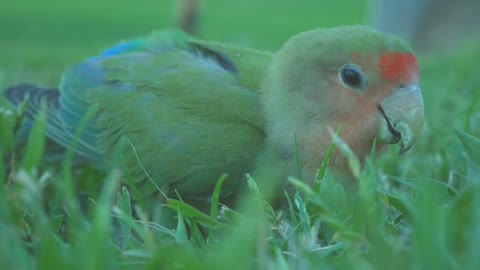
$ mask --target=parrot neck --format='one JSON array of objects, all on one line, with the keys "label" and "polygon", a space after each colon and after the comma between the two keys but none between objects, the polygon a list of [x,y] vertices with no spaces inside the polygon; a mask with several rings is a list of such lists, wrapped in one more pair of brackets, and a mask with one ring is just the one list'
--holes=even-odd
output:
[{"label": "parrot neck", "polygon": [[[310,129],[304,128],[297,132],[283,133],[284,137],[272,136],[267,137],[266,148],[267,155],[270,164],[275,164],[275,171],[280,172],[280,181],[285,183],[290,175],[299,178],[312,184],[315,179],[316,175],[324,160],[333,141],[330,131],[325,127],[315,125]],[[357,121],[348,127],[342,128],[340,133],[340,137],[350,148],[362,162],[371,152],[375,135],[375,133],[367,132],[357,132],[360,130],[376,130],[372,127],[373,123]],[[352,180],[346,157],[341,153],[340,149],[336,147],[329,161],[329,167],[335,174]],[[380,151],[383,147],[377,145],[377,151]],[[298,165],[299,165],[301,170],[299,175]],[[332,130],[339,127],[332,126]],[[297,159],[300,163],[297,165]]]}]

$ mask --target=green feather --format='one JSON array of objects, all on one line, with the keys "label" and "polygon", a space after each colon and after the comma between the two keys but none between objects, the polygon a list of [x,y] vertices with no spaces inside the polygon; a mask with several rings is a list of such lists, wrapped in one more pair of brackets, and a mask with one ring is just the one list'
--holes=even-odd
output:
[{"label": "green feather", "polygon": [[[242,178],[245,172],[253,169],[253,162],[264,141],[264,122],[258,102],[258,90],[262,76],[270,59],[271,54],[198,41],[178,31],[155,32],[145,39],[142,48],[103,59],[85,62],[68,69],[63,77],[61,88],[62,103],[73,126],[81,119],[82,109],[96,103],[99,111],[92,123],[95,129],[87,131],[96,137],[87,143],[108,158],[119,140],[127,138],[135,148],[139,158],[130,146],[125,149],[124,158],[144,194],[156,191],[140,168],[139,162],[163,189],[175,188],[185,194],[206,194],[221,174],[228,172],[232,180]],[[227,180],[226,187],[233,190],[233,184],[229,186]]]}]

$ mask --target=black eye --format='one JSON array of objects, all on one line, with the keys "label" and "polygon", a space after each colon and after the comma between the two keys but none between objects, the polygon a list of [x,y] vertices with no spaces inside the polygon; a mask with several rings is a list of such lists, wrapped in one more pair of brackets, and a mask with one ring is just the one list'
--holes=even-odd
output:
[{"label": "black eye", "polygon": [[366,80],[364,76],[359,67],[356,66],[352,64],[346,64],[340,68],[339,75],[339,77],[342,83],[346,86],[355,90],[363,90],[366,85]]}]

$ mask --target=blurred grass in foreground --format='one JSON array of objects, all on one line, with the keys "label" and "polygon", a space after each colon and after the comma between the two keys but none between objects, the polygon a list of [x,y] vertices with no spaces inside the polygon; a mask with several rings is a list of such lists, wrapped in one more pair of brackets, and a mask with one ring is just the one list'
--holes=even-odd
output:
[{"label": "blurred grass in foreground", "polygon": [[[0,103],[0,154],[4,157],[0,172],[0,269],[105,269],[109,268],[144,269],[174,268],[201,269],[318,269],[480,269],[480,177],[480,79],[475,72],[479,69],[480,45],[466,44],[461,52],[421,59],[423,91],[426,111],[426,125],[419,141],[406,155],[398,157],[394,148],[374,161],[369,160],[359,177],[359,193],[353,196],[328,173],[320,175],[318,189],[306,186],[300,181],[292,179],[299,192],[289,197],[290,207],[275,213],[256,191],[254,179],[250,179],[251,191],[245,207],[253,210],[247,215],[219,206],[206,215],[178,201],[168,202],[179,218],[174,230],[150,222],[140,213],[135,220],[131,211],[132,195],[118,184],[128,177],[120,166],[104,175],[90,169],[73,167],[69,159],[53,168],[44,163],[44,120],[40,117],[35,124],[23,157],[13,151],[15,128],[21,119],[17,110]],[[52,0],[37,2],[23,0],[2,4],[0,11],[0,87],[26,81],[53,87],[58,82],[60,73],[66,66],[96,53],[102,48],[123,39],[132,37],[174,24],[174,1],[139,1],[116,6],[114,1],[69,3]],[[259,48],[275,49],[289,36],[306,29],[365,21],[364,3],[352,1],[348,9],[329,3],[266,1],[252,9],[254,1],[231,2],[205,1],[201,9],[203,18],[198,29],[203,38],[248,45]],[[80,193],[78,186],[87,183],[102,183],[98,198]]]}]

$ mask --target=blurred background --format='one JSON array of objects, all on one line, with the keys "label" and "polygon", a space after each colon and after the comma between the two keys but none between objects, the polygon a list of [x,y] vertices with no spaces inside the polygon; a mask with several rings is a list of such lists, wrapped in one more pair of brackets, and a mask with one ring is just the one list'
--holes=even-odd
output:
[{"label": "blurred background", "polygon": [[134,1],[94,0],[73,1],[51,0],[17,0],[2,2],[0,10],[0,66],[28,62],[32,68],[37,64],[44,65],[49,63],[59,66],[77,61],[89,55],[96,54],[100,49],[122,40],[146,34],[153,30],[168,27],[181,27],[204,39],[233,43],[262,49],[275,50],[289,37],[302,31],[314,28],[353,24],[370,24],[384,31],[400,35],[409,40],[418,51],[425,52],[454,48],[466,38],[478,35],[480,28],[480,0],[460,0],[456,1],[440,0],[353,0],[331,1],[305,0],[248,0],[236,1],[214,0],[138,0]]},{"label": "blurred background", "polygon": [[478,36],[480,28],[480,0],[459,0],[455,1],[441,0],[353,0],[331,1],[305,0],[248,0],[236,1],[214,0],[139,0],[135,1],[93,0],[73,1],[51,0],[19,0],[2,2],[0,10],[0,55],[2,64],[16,62],[29,58],[33,65],[36,61],[60,63],[70,63],[79,57],[94,54],[102,48],[118,41],[146,34],[153,30],[168,27],[180,27],[204,39],[233,43],[262,49],[275,50],[289,37],[304,30],[320,27],[328,27],[358,23],[372,25],[382,30],[402,36],[410,41],[418,51],[427,52],[454,48],[467,37]]},{"label": "blurred background", "polygon": [[418,52],[427,53],[444,52],[450,50],[454,50],[466,42],[471,42],[478,41],[480,33],[480,1],[476,0],[458,0],[454,1],[448,0],[377,0],[371,2],[373,3],[370,23],[383,31],[392,33],[401,36],[409,41],[415,48]]},{"label": "blurred background", "polygon": [[72,46],[81,42],[83,47],[94,46],[101,43],[108,44],[114,41],[145,34],[155,29],[177,26],[181,11],[185,5],[197,2],[196,9],[197,17],[195,29],[196,33],[203,38],[239,43],[266,49],[274,49],[288,37],[303,30],[314,28],[365,22],[367,18],[367,0],[347,0],[332,4],[332,1],[282,0],[265,0],[261,1],[247,0],[240,1],[208,0],[191,1],[187,0],[142,0],[121,2],[110,0],[99,1],[95,0],[73,1],[49,0],[41,1],[27,0],[4,1],[0,10],[0,18],[2,42],[21,43],[31,41],[39,43]]}]

